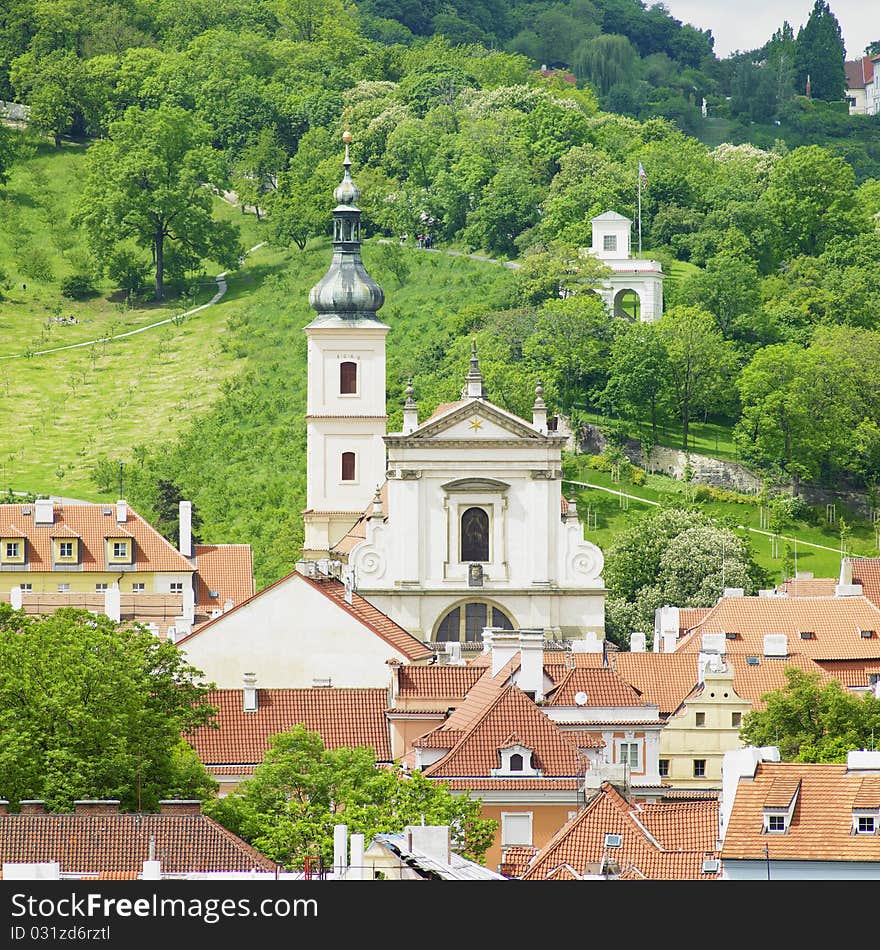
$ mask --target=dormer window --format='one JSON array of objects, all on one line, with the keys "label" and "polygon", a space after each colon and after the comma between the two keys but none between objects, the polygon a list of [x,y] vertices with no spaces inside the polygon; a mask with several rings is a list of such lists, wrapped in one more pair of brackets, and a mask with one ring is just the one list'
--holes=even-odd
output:
[{"label": "dormer window", "polygon": [[126,564],[131,564],[133,559],[133,541],[132,537],[114,536],[105,537],[106,553],[106,558],[108,563],[121,565]]},{"label": "dormer window", "polygon": [[858,834],[875,834],[877,829],[877,818],[873,815],[861,815],[855,817],[856,826],[854,831]]},{"label": "dormer window", "polygon": [[61,541],[59,544],[59,555],[61,559],[73,558],[73,541]]},{"label": "dormer window", "polygon": [[55,564],[74,564],[78,562],[78,538],[63,537],[63,538],[56,537],[52,539],[53,545],[53,559]]},{"label": "dormer window", "polygon": [[790,828],[800,789],[800,780],[789,778],[777,778],[772,784],[764,800],[763,815],[763,834],[787,834]]},{"label": "dormer window", "polygon": [[768,833],[785,833],[787,830],[787,822],[785,813],[779,814],[771,813],[765,815],[765,831]]},{"label": "dormer window", "polygon": [[17,564],[25,564],[25,539],[18,537],[5,537],[0,540],[0,559],[2,563]]},{"label": "dormer window", "polygon": [[518,743],[514,743],[499,749],[501,764],[500,768],[492,768],[492,777],[539,777],[543,774],[540,769],[535,768],[532,762],[532,750]]}]

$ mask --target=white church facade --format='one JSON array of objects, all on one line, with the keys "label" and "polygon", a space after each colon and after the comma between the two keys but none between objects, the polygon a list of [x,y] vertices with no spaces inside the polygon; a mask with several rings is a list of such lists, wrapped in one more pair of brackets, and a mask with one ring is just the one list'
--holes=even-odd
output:
[{"label": "white church facade", "polygon": [[663,278],[662,267],[659,261],[632,257],[631,248],[631,236],[632,220],[611,210],[591,219],[592,233],[592,243],[590,248],[583,251],[599,259],[609,268],[611,273],[603,279],[599,292],[609,312],[617,316],[637,317],[641,322],[651,322],[659,319],[663,311]]},{"label": "white church facade", "polygon": [[599,548],[586,540],[573,504],[565,501],[562,490],[562,450],[567,437],[549,431],[539,385],[531,421],[522,419],[489,402],[474,351],[461,400],[438,407],[422,424],[409,387],[402,432],[386,433],[385,392],[385,349],[388,327],[376,317],[385,296],[366,271],[360,257],[360,213],[346,145],[345,175],[334,193],[334,253],[328,271],[309,296],[317,315],[305,330],[308,339],[307,504],[304,513],[304,559],[338,562],[347,584],[402,627],[423,641],[481,642],[483,627],[543,629],[547,638],[584,640],[600,651],[604,630],[603,556]]}]

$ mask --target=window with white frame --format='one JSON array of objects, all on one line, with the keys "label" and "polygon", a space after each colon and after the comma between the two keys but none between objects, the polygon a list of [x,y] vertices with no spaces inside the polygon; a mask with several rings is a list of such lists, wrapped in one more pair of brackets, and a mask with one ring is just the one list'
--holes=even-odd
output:
[{"label": "window with white frame", "polygon": [[532,833],[532,812],[525,812],[509,813],[501,812],[501,841],[502,847],[521,846],[532,846],[533,842]]},{"label": "window with white frame", "polygon": [[855,835],[875,835],[880,827],[880,809],[854,809],[852,830]]},{"label": "window with white frame", "polygon": [[765,816],[765,829],[767,833],[785,833],[787,829],[787,815],[784,813],[772,813]]},{"label": "window with white frame", "polygon": [[125,541],[113,541],[113,558],[124,558],[128,557],[128,543]]},{"label": "window with white frame", "polygon": [[95,584],[95,588],[96,592],[102,592],[108,590],[108,583],[104,582],[100,582]]},{"label": "window with white frame", "polygon": [[6,557],[10,559],[17,559],[20,555],[20,543],[16,541],[11,542],[6,542]]},{"label": "window with white frame", "polygon": [[61,582],[57,584],[57,589],[59,593],[69,593],[71,588],[70,587],[70,583],[66,582]]},{"label": "window with white frame", "polygon": [[617,239],[616,235],[603,235],[603,251],[617,251]]},{"label": "window with white frame", "polygon": [[59,544],[59,556],[62,558],[69,558],[73,556],[73,541],[61,541]]},{"label": "window with white frame", "polygon": [[178,593],[182,594],[183,590],[183,582],[171,582],[169,588],[171,593]]},{"label": "window with white frame", "polygon": [[617,740],[617,762],[623,764],[629,769],[633,771],[641,771],[641,745],[638,741],[626,740]]},{"label": "window with white frame", "polygon": [[693,777],[698,778],[705,777],[706,771],[706,759],[693,759]]},{"label": "window with white frame", "polygon": [[136,582],[132,584],[132,593],[143,593],[145,590],[145,584],[142,582]]}]

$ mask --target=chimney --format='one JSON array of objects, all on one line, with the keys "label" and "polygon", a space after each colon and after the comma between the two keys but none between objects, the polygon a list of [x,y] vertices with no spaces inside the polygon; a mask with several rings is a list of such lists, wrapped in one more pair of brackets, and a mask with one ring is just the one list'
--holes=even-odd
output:
[{"label": "chimney", "polygon": [[183,556],[188,558],[192,557],[192,502],[183,500],[179,504],[179,548],[180,552]]},{"label": "chimney", "polygon": [[4,816],[9,814],[9,804],[8,800],[0,799],[0,816]]},{"label": "chimney", "polygon": [[639,631],[633,631],[630,635],[630,652],[637,653],[642,653],[646,652],[646,633]]},{"label": "chimney", "polygon": [[661,640],[665,634],[673,634],[677,639],[679,632],[680,625],[679,610],[677,606],[665,605],[655,610],[655,642]]},{"label": "chimney", "polygon": [[201,813],[201,800],[197,799],[165,799],[159,801],[159,814],[169,816],[199,816]]},{"label": "chimney", "polygon": [[406,837],[411,851],[416,851],[441,863],[449,865],[451,858],[450,829],[448,825],[429,826],[425,825],[410,825],[405,830]]},{"label": "chimney", "polygon": [[863,589],[861,584],[837,584],[835,587],[835,597],[860,596],[863,594]]},{"label": "chimney", "polygon": [[93,799],[85,799],[74,801],[74,813],[77,815],[113,815],[119,813],[120,800],[114,799],[101,800]]},{"label": "chimney", "polygon": [[880,751],[868,750],[850,750],[847,754],[847,773],[858,772],[876,774],[880,774]]},{"label": "chimney", "polygon": [[194,623],[195,609],[195,596],[191,579],[190,582],[184,581],[182,596],[182,608],[181,615],[182,619],[190,624]]},{"label": "chimney", "polygon": [[243,710],[247,712],[258,710],[258,700],[256,682],[256,674],[251,672],[243,674]]},{"label": "chimney", "polygon": [[604,645],[603,640],[599,639],[595,631],[591,630],[587,630],[583,639],[576,639],[572,641],[571,649],[572,653],[604,653]]},{"label": "chimney", "polygon": [[119,499],[116,504],[116,519],[118,524],[126,524],[128,513],[128,508],[126,500],[122,499]]},{"label": "chimney", "polygon": [[763,651],[765,657],[787,657],[789,654],[787,636],[784,634],[765,634],[763,638]]},{"label": "chimney", "polygon": [[538,380],[535,391],[535,401],[533,407],[533,427],[543,434],[547,434],[547,418],[546,405],[543,396],[543,388],[542,381]]},{"label": "chimney", "polygon": [[541,702],[544,698],[543,690],[544,684],[543,662],[544,640],[543,630],[537,629],[519,630],[520,661],[520,668],[516,683],[522,691],[532,694],[535,702]]},{"label": "chimney", "polygon": [[364,834],[360,833],[350,835],[349,873],[346,879],[361,880],[365,879],[364,856]]},{"label": "chimney", "polygon": [[702,636],[702,644],[701,648],[704,653],[711,653],[722,654],[726,653],[726,637],[724,633],[704,633]]},{"label": "chimney", "polygon": [[121,594],[118,583],[115,582],[104,591],[104,613],[111,619],[118,623],[121,618]]},{"label": "chimney", "polygon": [[34,503],[34,525],[50,525],[54,523],[54,502],[50,499],[37,499]]},{"label": "chimney", "polygon": [[45,800],[20,800],[20,813],[23,815],[44,815],[48,814],[48,809]]},{"label": "chimney", "polygon": [[723,591],[723,596],[728,598],[731,597],[744,597],[744,588],[725,587]]},{"label": "chimney", "polygon": [[414,392],[412,379],[410,379],[406,388],[406,399],[403,410],[403,434],[405,435],[410,433],[418,427],[418,409],[413,397]]},{"label": "chimney", "polygon": [[515,656],[519,649],[519,631],[505,630],[499,628],[485,627],[483,633],[484,644],[488,644],[488,648],[491,655],[491,676],[496,676],[507,663]]},{"label": "chimney", "polygon": [[11,587],[10,598],[10,604],[13,610],[18,610],[22,608],[23,602],[23,592],[20,586]]},{"label": "chimney", "polygon": [[333,866],[337,879],[343,879],[347,866],[347,824],[335,824],[333,837],[334,845],[334,857]]}]

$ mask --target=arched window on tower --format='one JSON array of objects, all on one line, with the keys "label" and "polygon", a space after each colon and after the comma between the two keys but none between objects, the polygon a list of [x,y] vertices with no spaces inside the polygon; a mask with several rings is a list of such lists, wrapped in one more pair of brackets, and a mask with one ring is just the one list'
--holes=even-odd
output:
[{"label": "arched window on tower", "polygon": [[462,562],[489,562],[489,516],[483,508],[472,507],[465,510],[461,517],[461,530],[460,549]]},{"label": "arched window on tower", "polygon": [[343,452],[341,458],[341,481],[355,481],[355,452]]},{"label": "arched window on tower", "polygon": [[340,363],[340,394],[357,394],[357,363],[350,361]]}]

